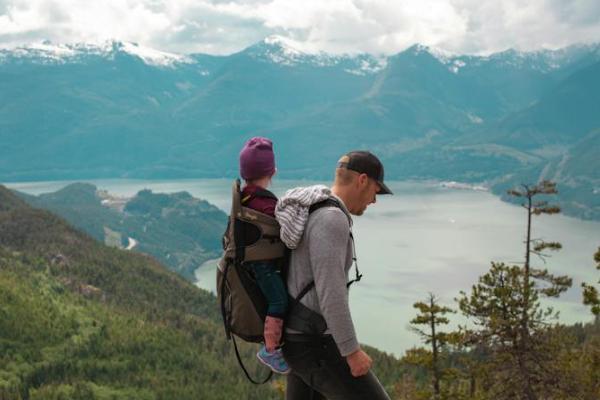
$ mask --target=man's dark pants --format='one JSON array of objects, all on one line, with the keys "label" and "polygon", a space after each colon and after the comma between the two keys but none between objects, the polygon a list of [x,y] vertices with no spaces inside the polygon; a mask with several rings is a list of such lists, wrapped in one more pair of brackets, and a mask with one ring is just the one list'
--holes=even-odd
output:
[{"label": "man's dark pants", "polygon": [[370,372],[366,375],[356,378],[352,376],[346,360],[339,352],[337,346],[331,336],[326,336],[319,338],[297,335],[287,335],[283,349],[284,357],[292,370],[287,379],[287,385],[286,400],[386,400],[390,399],[374,374]]}]

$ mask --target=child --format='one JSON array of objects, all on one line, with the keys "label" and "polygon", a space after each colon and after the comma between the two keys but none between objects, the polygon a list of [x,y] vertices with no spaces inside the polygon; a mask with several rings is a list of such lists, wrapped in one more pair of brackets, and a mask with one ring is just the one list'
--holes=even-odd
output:
[{"label": "child", "polygon": [[[264,337],[265,343],[256,355],[260,361],[271,368],[274,372],[286,374],[290,371],[279,347],[281,341],[284,319],[287,309],[287,290],[276,265],[272,260],[248,262],[247,266],[254,272],[257,283],[266,299],[268,304],[267,313],[264,326]],[[274,217],[274,213],[277,200],[276,196],[266,189],[270,185],[272,178],[276,171],[272,143],[269,139],[261,137],[254,137],[246,142],[240,153],[240,173],[245,182],[241,195],[242,202],[244,206]]]}]

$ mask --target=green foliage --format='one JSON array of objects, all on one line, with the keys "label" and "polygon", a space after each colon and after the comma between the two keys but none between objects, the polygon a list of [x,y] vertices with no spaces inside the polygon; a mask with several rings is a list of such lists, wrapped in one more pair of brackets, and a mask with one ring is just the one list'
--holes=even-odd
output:
[{"label": "green foliage", "polygon": [[[154,399],[167,398],[194,399],[200,397],[210,399],[250,398],[255,394],[261,398],[274,399],[280,398],[268,386],[255,388],[245,382],[217,323],[188,314],[176,313],[168,319],[158,320],[132,312],[121,307],[83,298],[79,293],[73,293],[42,269],[37,269],[27,262],[3,253],[0,268],[0,291],[3,295],[2,318],[0,322],[0,341],[2,349],[0,359],[1,387],[5,389],[17,388],[21,396],[36,399],[113,399]],[[244,352],[247,359],[252,355],[247,347]],[[21,318],[25,312],[29,318]]]},{"label": "green foliage", "polygon": [[361,346],[366,353],[370,356],[373,361],[373,371],[389,394],[393,392],[395,383],[400,379],[402,375],[408,371],[410,367],[406,363],[387,353],[363,344]]},{"label": "green foliage", "polygon": [[[440,385],[443,372],[440,368],[441,356],[444,347],[447,343],[449,338],[448,334],[439,330],[440,325],[445,325],[449,323],[449,319],[443,316],[454,311],[448,307],[440,306],[435,296],[430,292],[427,303],[423,302],[414,303],[413,307],[419,310],[419,314],[409,322],[413,325],[412,330],[418,334],[426,343],[431,345],[430,357],[426,354],[419,354],[413,362],[427,367],[430,371],[432,375],[433,397],[436,399],[440,398],[441,392]],[[424,330],[417,327],[421,325],[425,325]]]},{"label": "green foliage", "polygon": [[399,400],[427,400],[431,399],[431,390],[425,390],[420,388],[415,378],[410,374],[404,374],[400,380],[396,384],[392,392],[394,397],[392,398]]},{"label": "green foliage", "polygon": [[525,261],[523,266],[513,266],[492,262],[491,270],[479,279],[479,283],[473,286],[470,295],[462,291],[458,303],[463,314],[474,321],[475,329],[462,328],[466,345],[483,347],[489,353],[481,379],[489,386],[488,392],[500,399],[525,399],[532,400],[565,392],[565,387],[572,381],[568,375],[557,373],[556,359],[563,353],[564,341],[557,340],[549,320],[558,316],[551,308],[541,308],[540,297],[557,297],[571,286],[573,280],[567,276],[556,276],[544,270],[531,267],[531,254],[543,259],[545,250],[557,251],[562,247],[560,243],[543,241],[532,237],[532,216],[557,214],[560,208],[545,201],[538,201],[536,197],[557,194],[556,183],[543,181],[535,185],[523,185],[518,189],[509,190],[509,195],[520,199],[527,212],[526,221]]},{"label": "green foliage", "polygon": [[[0,212],[0,400],[39,399],[194,399],[218,400],[241,399],[283,399],[283,380],[279,376],[270,384],[256,387],[248,382],[237,364],[231,344],[225,338],[215,297],[166,269],[151,257],[108,247],[73,229],[62,220],[45,211],[32,209],[0,185],[0,204],[12,204]],[[377,370],[387,388],[395,383],[398,360],[369,347],[368,352],[378,364]],[[265,375],[265,368],[256,361],[257,346],[240,342],[241,355],[253,376]]]},{"label": "green foliage", "polygon": [[[61,220],[44,211],[31,209],[23,204],[0,214],[0,357],[0,393],[7,399],[30,398],[128,398],[135,399],[162,398],[195,399],[199,397],[210,399],[255,398],[275,399],[280,398],[269,386],[255,388],[247,384],[223,335],[214,297],[165,269],[150,257],[106,247],[69,227]],[[241,351],[247,360],[253,359],[254,348],[245,345]],[[10,198],[10,192],[0,186],[0,197]],[[265,370],[255,364],[256,374]]]},{"label": "green foliage", "polygon": [[[268,385],[256,387],[246,381],[224,336],[214,297],[165,269],[154,258],[107,247],[79,232],[48,212],[32,209],[0,185],[0,400],[34,399],[283,399],[286,380],[278,377]],[[529,399],[525,388],[530,385],[534,398],[592,400],[600,399],[600,317],[592,324],[565,327],[552,323],[556,313],[540,305],[540,297],[557,297],[571,284],[570,277],[552,275],[547,270],[534,268],[527,259],[522,267],[494,263],[467,295],[462,291],[458,308],[474,322],[474,328],[453,332],[440,332],[440,326],[447,325],[450,308],[439,305],[432,294],[428,301],[413,304],[420,313],[412,320],[415,330],[432,349],[418,348],[408,350],[402,361],[366,346],[366,350],[374,361],[374,371],[394,399],[429,400],[437,396],[431,377],[437,375],[440,383],[438,398],[456,400]],[[133,216],[146,218],[167,212],[178,214],[177,205],[190,199],[184,194],[175,198],[159,196],[154,203],[152,192],[144,192],[128,212]],[[538,241],[528,236],[527,252],[545,258],[545,252],[560,249],[560,243]],[[242,356],[256,377],[266,372],[255,360],[256,346],[241,342]],[[553,213],[557,209],[547,203],[531,202],[529,216]],[[556,190],[550,185],[545,184],[529,193],[521,190],[523,201],[530,193]],[[600,247],[594,259],[600,265]]]},{"label": "green foliage", "polygon": [[219,257],[222,251],[221,237],[226,228],[227,216],[224,212],[204,200],[196,199],[186,192],[167,194],[156,194],[148,190],[143,190],[126,203],[124,210],[125,215],[121,229],[139,242],[138,250],[153,255],[164,264],[169,266],[187,278],[193,280],[195,270],[206,260]]},{"label": "green foliage", "polygon": [[[509,190],[510,195],[522,202],[527,214],[525,259],[523,265],[509,265],[499,262],[492,262],[489,271],[481,276],[468,294],[461,290],[458,300],[459,310],[472,322],[455,332],[444,333],[439,340],[444,343],[435,362],[433,349],[417,348],[408,350],[401,361],[410,366],[396,383],[393,392],[398,399],[411,400],[431,399],[436,397],[455,400],[572,399],[590,400],[600,398],[600,316],[591,324],[566,327],[557,323],[558,314],[551,308],[543,308],[540,301],[544,297],[558,297],[572,285],[572,279],[567,276],[556,276],[545,270],[531,266],[531,255],[545,259],[547,251],[557,251],[563,246],[557,242],[545,242],[531,237],[532,217],[544,214],[555,214],[560,209],[544,200],[539,202],[536,197],[556,194],[556,187],[551,181]],[[429,326],[429,330],[413,329],[422,336],[426,344],[433,344],[435,322],[446,323],[447,318],[433,318],[433,312],[444,310],[435,304],[435,300],[431,294],[429,302],[419,302],[414,305],[421,313],[410,322],[419,326]],[[431,383],[433,366],[437,363],[440,373],[439,395]],[[600,247],[594,257],[600,269]]]},{"label": "green foliage", "polygon": [[[529,314],[529,325],[535,324],[540,311],[537,301],[538,296],[535,291],[530,301],[535,307],[525,306],[523,291],[523,274],[519,266],[508,266],[502,263],[492,262],[492,266],[488,272],[479,278],[479,283],[473,286],[469,295],[462,291],[458,302],[460,310],[466,315],[474,319],[474,325],[482,328],[480,330],[468,332],[468,341],[481,342],[487,345],[502,345],[510,339],[515,340],[518,335],[521,324],[519,319],[524,311]],[[531,281],[528,286],[534,287]]]},{"label": "green foliage", "polygon": [[[598,290],[595,286],[590,284],[582,283],[583,291],[583,303],[590,306],[593,314],[600,317],[600,295]],[[600,269],[600,246],[597,251],[594,255],[594,260],[596,263],[596,269]],[[600,284],[600,280],[598,283]]]}]

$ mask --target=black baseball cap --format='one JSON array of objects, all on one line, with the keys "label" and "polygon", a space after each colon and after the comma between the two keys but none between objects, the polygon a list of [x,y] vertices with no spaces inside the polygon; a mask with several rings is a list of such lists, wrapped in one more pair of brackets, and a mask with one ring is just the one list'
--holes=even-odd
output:
[{"label": "black baseball cap", "polygon": [[382,164],[378,158],[375,155],[368,151],[352,151],[341,157],[337,164],[337,168],[345,168],[360,173],[364,173],[377,182],[381,189],[377,194],[393,194],[389,188],[384,183],[384,169]]}]

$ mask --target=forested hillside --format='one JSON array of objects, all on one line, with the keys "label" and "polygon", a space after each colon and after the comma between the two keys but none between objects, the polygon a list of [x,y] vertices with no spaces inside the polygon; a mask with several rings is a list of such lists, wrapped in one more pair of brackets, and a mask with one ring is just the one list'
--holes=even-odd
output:
[{"label": "forested hillside", "polygon": [[[226,343],[214,296],[198,288],[164,267],[151,257],[108,247],[71,227],[63,220],[46,211],[32,208],[4,187],[0,186],[0,400],[41,399],[282,399],[282,380],[258,387],[248,384],[237,364],[230,344]],[[391,388],[401,372],[400,364],[396,359],[371,349],[384,383]],[[254,362],[255,347],[243,346],[243,354],[255,374],[266,372]]]}]

